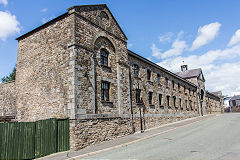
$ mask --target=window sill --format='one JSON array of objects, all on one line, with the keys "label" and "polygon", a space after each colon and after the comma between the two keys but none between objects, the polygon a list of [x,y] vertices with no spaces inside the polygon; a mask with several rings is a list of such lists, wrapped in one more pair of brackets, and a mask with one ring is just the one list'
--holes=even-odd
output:
[{"label": "window sill", "polygon": [[160,109],[164,109],[164,106],[160,105],[159,107]]},{"label": "window sill", "polygon": [[135,74],[133,74],[134,79],[135,78],[139,78],[139,76]]},{"label": "window sill", "polygon": [[111,67],[101,64],[101,66],[103,69],[104,70],[111,71]]},{"label": "window sill", "polygon": [[141,102],[139,103],[135,103],[138,105],[143,105],[143,103]]},{"label": "window sill", "polygon": [[153,85],[153,82],[149,80],[147,82],[152,85]]},{"label": "window sill", "polygon": [[155,109],[155,105],[150,105],[151,110],[152,109]]},{"label": "window sill", "polygon": [[104,105],[113,106],[113,102],[107,101],[103,101],[102,99],[101,103]]}]

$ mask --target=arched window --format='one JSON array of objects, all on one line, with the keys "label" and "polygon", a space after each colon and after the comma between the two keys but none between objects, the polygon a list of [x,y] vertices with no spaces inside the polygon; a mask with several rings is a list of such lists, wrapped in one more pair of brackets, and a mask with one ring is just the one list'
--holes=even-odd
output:
[{"label": "arched window", "polygon": [[101,64],[105,66],[108,66],[108,52],[106,50],[102,49],[101,48],[100,54]]},{"label": "arched window", "polygon": [[134,74],[137,78],[139,74],[139,66],[136,64],[134,64],[133,67]]}]

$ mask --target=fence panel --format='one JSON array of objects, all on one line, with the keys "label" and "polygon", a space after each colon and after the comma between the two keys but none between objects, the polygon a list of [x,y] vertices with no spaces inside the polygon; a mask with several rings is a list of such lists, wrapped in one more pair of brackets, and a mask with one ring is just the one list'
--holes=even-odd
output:
[{"label": "fence panel", "polygon": [[42,157],[54,153],[69,150],[69,119],[59,119],[61,120],[53,119],[48,119],[46,120],[42,120],[35,122],[16,122],[0,123],[0,160],[17,159],[30,159]]},{"label": "fence panel", "polygon": [[57,152],[60,152],[69,150],[70,146],[69,145],[69,119],[58,119],[57,122]]},{"label": "fence panel", "polygon": [[35,145],[35,157],[37,158],[45,156],[56,152],[57,150],[56,145],[57,147],[57,142],[56,133],[57,123],[56,119],[49,119],[45,120],[41,120],[36,122],[36,128]]},{"label": "fence panel", "polygon": [[33,142],[34,138],[35,124],[31,122],[26,123],[18,122],[13,122],[9,123],[1,123],[0,126],[0,135],[1,133],[0,140],[0,159],[30,159],[34,158],[34,144]]}]

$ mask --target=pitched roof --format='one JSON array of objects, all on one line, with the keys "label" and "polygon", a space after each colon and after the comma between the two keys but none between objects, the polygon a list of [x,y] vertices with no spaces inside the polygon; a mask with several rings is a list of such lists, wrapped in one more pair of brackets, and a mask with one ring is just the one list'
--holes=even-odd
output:
[{"label": "pitched roof", "polygon": [[[54,23],[64,18],[69,15],[69,12],[65,12],[65,13],[49,21],[34,29],[16,38],[16,40],[19,40],[28,36],[29,35],[34,33],[52,24],[53,23]],[[96,4],[94,5],[83,5],[73,6],[67,9],[68,11],[74,8],[78,8],[83,7],[81,8],[92,6],[90,7],[95,7],[102,6],[106,8],[109,12],[119,28],[125,38],[127,39],[127,37],[120,26],[110,10],[107,6],[106,4]]]},{"label": "pitched roof", "polygon": [[222,94],[222,92],[221,91],[218,91],[214,92],[210,92],[211,94],[215,94],[213,95],[220,97],[218,96]]},{"label": "pitched roof", "polygon": [[212,97],[214,97],[218,99],[219,101],[220,99],[220,98],[217,94],[213,94],[217,92],[208,92],[207,90],[207,96],[211,98]]},{"label": "pitched roof", "polygon": [[235,100],[239,100],[240,99],[240,95],[235,95],[229,100],[231,101]]},{"label": "pitched roof", "polygon": [[115,18],[110,10],[106,4],[96,4],[92,5],[79,5],[73,6],[67,9],[68,11],[75,8],[79,8],[90,7],[95,7],[102,6],[106,8],[109,12],[111,15],[113,19],[116,23],[123,35],[126,39],[128,39],[126,35],[123,31],[119,24]]},{"label": "pitched roof", "polygon": [[197,69],[187,70],[183,72],[178,72],[174,74],[176,74],[181,77],[184,78],[189,78],[198,77],[202,72],[200,68]]},{"label": "pitched roof", "polygon": [[128,54],[135,57],[136,58],[137,58],[145,62],[146,63],[147,63],[165,72],[173,76],[174,77],[179,79],[186,83],[189,83],[187,84],[194,86],[192,87],[197,87],[196,85],[187,80],[185,80],[185,79],[170,71],[169,71],[166,69],[158,65],[143,57],[128,49]]}]

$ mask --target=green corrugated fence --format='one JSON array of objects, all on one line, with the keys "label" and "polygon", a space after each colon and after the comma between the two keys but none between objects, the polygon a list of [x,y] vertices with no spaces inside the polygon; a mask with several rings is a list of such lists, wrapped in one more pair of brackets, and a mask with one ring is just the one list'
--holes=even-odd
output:
[{"label": "green corrugated fence", "polygon": [[0,159],[30,159],[42,157],[54,153],[69,150],[69,119],[56,119],[52,119],[42,120],[34,122],[16,122],[0,123]]}]

